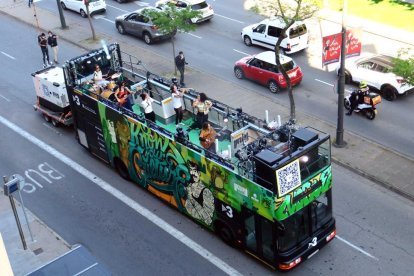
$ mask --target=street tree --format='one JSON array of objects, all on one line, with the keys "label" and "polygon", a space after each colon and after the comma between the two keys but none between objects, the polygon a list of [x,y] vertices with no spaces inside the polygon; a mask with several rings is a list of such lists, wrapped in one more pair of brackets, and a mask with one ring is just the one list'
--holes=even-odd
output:
[{"label": "street tree", "polygon": [[407,83],[414,86],[414,54],[409,53],[410,49],[400,49],[398,53],[398,57],[393,59],[393,65],[392,72],[398,76],[399,76],[405,79]]},{"label": "street tree", "polygon": [[83,0],[85,4],[86,8],[87,15],[89,23],[92,33],[92,39],[95,40],[96,40],[96,36],[94,28],[92,22],[90,14],[89,7],[90,1],[88,0]]},{"label": "street tree", "polygon": [[280,17],[284,24],[284,28],[282,29],[274,48],[275,54],[275,59],[278,69],[282,74],[287,82],[287,86],[290,103],[290,119],[294,122],[296,119],[295,104],[293,95],[293,91],[290,78],[285,69],[281,64],[280,59],[281,50],[280,47],[282,40],[287,37],[286,31],[297,21],[302,21],[311,18],[318,10],[318,6],[316,0],[245,0],[245,7],[261,15],[268,17]]},{"label": "street tree", "polygon": [[[166,34],[172,34],[171,38],[173,58],[175,60],[176,53],[175,48],[175,37],[177,32],[183,32],[187,33],[196,30],[196,25],[191,22],[191,18],[197,18],[201,16],[201,11],[193,10],[189,7],[185,8],[178,8],[174,5],[170,5],[166,4],[161,10],[148,9],[144,11],[144,14],[149,17],[161,33]],[[177,69],[174,65],[174,71],[177,75]]]}]

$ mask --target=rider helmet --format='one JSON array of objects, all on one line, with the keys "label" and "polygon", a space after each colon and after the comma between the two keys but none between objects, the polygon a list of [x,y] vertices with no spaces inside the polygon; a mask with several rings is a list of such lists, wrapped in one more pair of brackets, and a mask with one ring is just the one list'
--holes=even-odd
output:
[{"label": "rider helmet", "polygon": [[359,90],[360,88],[361,92],[367,93],[369,89],[369,88],[366,81],[361,81],[359,85]]}]

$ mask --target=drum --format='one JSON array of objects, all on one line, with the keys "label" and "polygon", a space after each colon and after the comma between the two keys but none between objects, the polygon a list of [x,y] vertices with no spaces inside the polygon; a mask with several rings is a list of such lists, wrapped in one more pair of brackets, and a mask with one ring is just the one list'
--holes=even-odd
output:
[{"label": "drum", "polygon": [[108,89],[113,90],[115,88],[116,84],[114,81],[110,81],[107,86]]},{"label": "drum", "polygon": [[104,90],[101,94],[102,97],[106,99],[111,99],[115,96],[113,91],[112,91],[108,89]]}]

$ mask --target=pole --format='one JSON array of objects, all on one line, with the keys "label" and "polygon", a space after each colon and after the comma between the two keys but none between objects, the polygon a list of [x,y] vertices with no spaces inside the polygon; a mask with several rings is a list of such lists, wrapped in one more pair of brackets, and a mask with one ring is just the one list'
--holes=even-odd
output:
[{"label": "pole", "polygon": [[66,29],[67,27],[64,16],[63,12],[62,7],[59,0],[56,0],[59,13],[60,18],[61,26],[62,29]]},{"label": "pole", "polygon": [[336,140],[334,144],[335,147],[342,148],[346,146],[346,143],[343,138],[344,134],[343,119],[344,121],[344,101],[345,79],[345,67],[346,45],[346,25],[345,21],[347,4],[347,0],[343,0],[342,24],[342,37],[341,48],[340,69],[340,73],[338,81],[338,114],[337,121]]}]

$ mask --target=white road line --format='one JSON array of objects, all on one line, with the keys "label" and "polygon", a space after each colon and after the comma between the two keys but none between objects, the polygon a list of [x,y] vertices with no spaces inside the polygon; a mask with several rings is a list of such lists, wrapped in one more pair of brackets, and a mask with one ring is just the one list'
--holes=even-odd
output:
[{"label": "white road line", "polygon": [[107,3],[107,6],[112,7],[110,8],[116,9],[125,13],[128,13],[130,11],[122,9],[115,6],[109,5]]},{"label": "white road line", "polygon": [[351,243],[337,235],[336,234],[336,238],[337,238],[341,241],[358,251],[371,258],[377,261],[379,260],[378,258],[374,256],[363,250],[357,246]]},{"label": "white road line", "polygon": [[114,24],[116,22],[114,21],[113,21],[104,17],[100,18],[97,19],[100,19],[110,22]]},{"label": "white road line", "polygon": [[233,50],[233,51],[243,54],[247,56],[251,55],[244,52],[234,49]]},{"label": "white road line", "polygon": [[0,97],[4,99],[8,102],[10,102],[10,100],[4,96],[0,94]]},{"label": "white road line", "polygon": [[229,20],[243,24],[246,24],[242,21],[241,21],[227,17],[216,13],[215,12],[214,16],[218,16]]},{"label": "white road line", "polygon": [[[336,86],[335,85],[321,80],[317,79],[314,80],[317,81],[332,87]],[[351,93],[352,91],[348,89],[345,89],[345,91]]]},{"label": "white road line", "polygon": [[15,132],[40,148],[47,152],[91,181],[137,212],[178,240],[221,270],[229,275],[242,275],[242,274],[206,249],[191,239],[159,217],[154,214],[149,210],[133,200],[94,174],[71,159],[32,135],[13,123],[1,116],[0,117],[0,122]]},{"label": "white road line", "polygon": [[202,39],[202,37],[189,33],[187,33],[187,34],[197,38]]},{"label": "white road line", "polygon": [[12,56],[6,53],[1,51],[2,54],[10,58],[11,59],[15,60],[16,59]]}]

